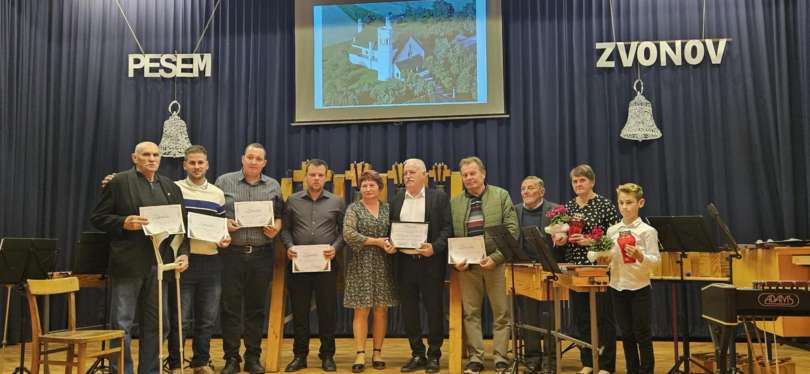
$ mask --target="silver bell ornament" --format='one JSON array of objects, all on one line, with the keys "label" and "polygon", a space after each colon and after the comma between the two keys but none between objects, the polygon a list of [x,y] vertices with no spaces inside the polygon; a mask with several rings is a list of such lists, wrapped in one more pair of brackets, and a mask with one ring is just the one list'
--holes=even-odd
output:
[{"label": "silver bell ornament", "polygon": [[[176,158],[183,157],[186,149],[191,146],[187,130],[186,122],[179,116],[181,107],[178,101],[174,100],[169,105],[168,110],[171,116],[164,122],[163,133],[159,146],[162,157],[172,157]],[[176,111],[172,109],[176,104]]]},{"label": "silver bell ornament", "polygon": [[625,125],[620,134],[621,138],[640,141],[657,139],[662,137],[662,133],[656,126],[653,116],[651,103],[643,95],[643,81],[637,78],[633,84],[633,88],[636,93],[635,97],[629,102],[628,115]]}]

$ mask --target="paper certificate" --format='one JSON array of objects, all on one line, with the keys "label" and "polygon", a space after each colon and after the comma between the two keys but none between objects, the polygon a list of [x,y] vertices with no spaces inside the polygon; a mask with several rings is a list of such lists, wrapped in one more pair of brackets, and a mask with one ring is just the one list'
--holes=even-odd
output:
[{"label": "paper certificate", "polygon": [[466,261],[467,264],[478,264],[486,255],[484,235],[471,237],[453,238],[448,238],[448,264],[456,264]]},{"label": "paper certificate", "polygon": [[428,223],[416,223],[394,222],[391,225],[390,239],[393,245],[398,248],[409,249],[418,249],[422,244],[427,242],[428,230]]},{"label": "paper certificate", "polygon": [[181,234],[185,233],[185,226],[182,217],[182,210],[180,204],[166,205],[142,207],[139,208],[139,215],[148,219],[150,224],[143,226],[143,230],[146,235],[167,234]]},{"label": "paper certificate", "polygon": [[223,240],[227,235],[227,219],[223,217],[219,217],[213,216],[190,212],[188,215],[188,237],[194,239],[217,243]]},{"label": "paper certificate", "polygon": [[240,227],[257,227],[274,226],[274,218],[273,201],[245,201],[243,202],[235,202],[234,205],[235,220]]},{"label": "paper certificate", "polygon": [[326,259],[324,256],[324,252],[329,249],[330,245],[302,245],[289,248],[296,252],[296,258],[293,259],[292,270],[293,273],[313,272],[327,272],[331,271],[331,261]]}]

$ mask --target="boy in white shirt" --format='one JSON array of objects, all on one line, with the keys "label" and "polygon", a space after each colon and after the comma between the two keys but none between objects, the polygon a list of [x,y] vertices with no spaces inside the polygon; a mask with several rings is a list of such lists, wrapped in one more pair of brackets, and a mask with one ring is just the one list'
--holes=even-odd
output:
[{"label": "boy in white shirt", "polygon": [[653,373],[654,367],[654,358],[651,334],[651,302],[650,271],[660,262],[657,231],[639,218],[639,211],[645,204],[642,187],[633,183],[626,183],[617,187],[618,207],[623,219],[609,228],[606,235],[614,241],[613,249],[603,253],[589,252],[588,256],[592,261],[596,259],[601,263],[609,263],[610,271],[610,290],[616,322],[621,330],[623,338],[623,346],[628,374]]}]

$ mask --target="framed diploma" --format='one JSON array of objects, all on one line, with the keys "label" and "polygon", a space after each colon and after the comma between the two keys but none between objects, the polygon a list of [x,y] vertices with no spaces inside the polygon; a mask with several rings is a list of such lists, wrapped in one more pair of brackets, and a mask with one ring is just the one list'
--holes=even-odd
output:
[{"label": "framed diploma", "polygon": [[448,238],[448,264],[456,264],[466,261],[467,264],[479,264],[481,260],[485,257],[486,253],[484,235],[471,237],[453,238]]},{"label": "framed diploma", "polygon": [[267,201],[254,201],[234,202],[234,208],[235,220],[239,226],[244,228],[251,227],[257,227],[274,226],[274,212],[273,201],[269,200]]},{"label": "framed diploma", "polygon": [[403,249],[418,249],[422,244],[427,242],[428,230],[428,223],[418,223],[392,222],[391,227],[390,240],[395,247]]},{"label": "framed diploma", "polygon": [[292,273],[319,272],[327,272],[331,271],[331,261],[327,260],[324,255],[324,252],[329,249],[329,245],[301,245],[291,247],[297,254],[296,258],[293,259],[292,268]]},{"label": "framed diploma", "polygon": [[143,226],[143,231],[145,235],[151,236],[159,234],[185,234],[185,225],[183,221],[181,205],[176,204],[166,205],[139,207],[139,215],[148,219],[149,224]]}]

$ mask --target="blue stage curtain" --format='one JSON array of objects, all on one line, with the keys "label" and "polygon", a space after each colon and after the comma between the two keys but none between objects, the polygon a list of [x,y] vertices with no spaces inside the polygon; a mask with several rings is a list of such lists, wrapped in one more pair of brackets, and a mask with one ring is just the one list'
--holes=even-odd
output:
[{"label": "blue stage curtain", "polygon": [[[707,202],[714,201],[740,240],[810,236],[809,172],[806,161],[810,150],[810,29],[810,6],[806,1],[716,0],[707,2],[705,37],[732,37],[721,66],[643,68],[644,94],[653,104],[654,116],[665,137],[643,144],[618,139],[626,117],[636,69],[596,69],[595,41],[613,41],[608,0],[529,0],[503,1],[506,85],[509,119],[293,127],[294,55],[293,1],[224,0],[199,50],[214,54],[213,78],[176,81],[176,93],[193,142],[210,148],[211,177],[237,169],[243,145],[257,140],[268,146],[268,174],[283,178],[305,158],[322,157],[338,170],[352,161],[368,161],[381,170],[410,156],[454,165],[463,156],[478,155],[488,164],[488,182],[507,187],[517,201],[521,178],[532,173],[546,179],[547,199],[561,202],[572,198],[567,172],[578,163],[589,162],[597,172],[597,192],[610,197],[616,184],[632,180],[645,186],[648,202],[643,215],[702,214]],[[99,181],[106,173],[131,167],[130,153],[139,140],[159,141],[168,103],[175,97],[172,80],[127,78],[127,54],[139,51],[114,1],[0,1],[0,236],[57,237],[62,244],[57,269],[69,269],[73,247],[100,192]],[[147,53],[191,52],[215,0],[159,1],[122,0],[123,7]],[[617,41],[701,38],[701,0],[616,1],[614,17]],[[164,159],[161,172],[177,179],[183,175],[179,159]],[[348,310],[339,331],[350,331]],[[98,307],[89,297],[83,308]],[[16,324],[9,341],[17,340]]]}]

